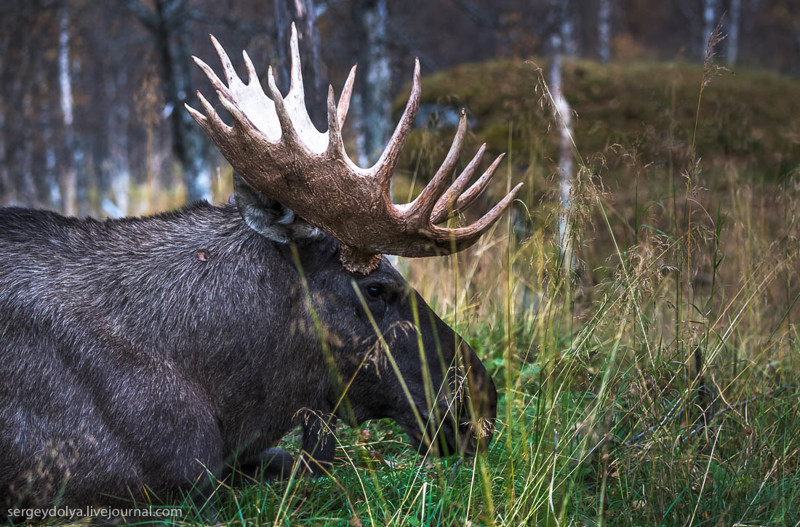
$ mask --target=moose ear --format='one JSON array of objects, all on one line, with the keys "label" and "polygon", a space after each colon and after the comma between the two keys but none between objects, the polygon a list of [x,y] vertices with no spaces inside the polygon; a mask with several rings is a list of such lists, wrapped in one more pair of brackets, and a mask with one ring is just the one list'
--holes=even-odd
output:
[{"label": "moose ear", "polygon": [[240,175],[234,172],[233,177],[235,203],[242,218],[250,228],[269,239],[284,244],[321,236],[323,232],[296,216],[292,210],[254,190]]}]

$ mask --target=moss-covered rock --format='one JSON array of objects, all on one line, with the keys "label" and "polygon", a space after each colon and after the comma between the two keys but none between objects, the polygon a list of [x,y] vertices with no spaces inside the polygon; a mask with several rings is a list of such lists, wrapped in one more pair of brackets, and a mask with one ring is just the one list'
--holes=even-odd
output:
[{"label": "moss-covered rock", "polygon": [[[706,169],[732,163],[743,173],[751,173],[760,180],[782,180],[800,167],[800,81],[768,73],[747,71],[705,73],[702,66],[683,63],[650,62],[602,65],[591,61],[568,59],[565,63],[563,83],[565,94],[574,112],[574,135],[578,151],[584,160],[600,152],[606,157],[613,172],[618,157],[609,147],[620,144],[627,152],[634,148],[641,162],[686,167],[692,157],[692,145],[697,156],[703,158]],[[526,170],[533,163],[552,168],[556,158],[558,137],[548,96],[541,73],[546,71],[547,62],[533,60],[509,60],[467,64],[423,78],[423,104],[454,108],[466,107],[473,122],[471,143],[489,142],[489,152],[511,151],[514,165]],[[449,146],[452,129],[429,119],[427,130],[416,130],[402,166],[411,171],[417,169],[421,178],[426,179],[441,160]],[[402,95],[395,103],[398,114],[406,100]],[[705,80],[705,87],[698,108],[699,94]]]}]

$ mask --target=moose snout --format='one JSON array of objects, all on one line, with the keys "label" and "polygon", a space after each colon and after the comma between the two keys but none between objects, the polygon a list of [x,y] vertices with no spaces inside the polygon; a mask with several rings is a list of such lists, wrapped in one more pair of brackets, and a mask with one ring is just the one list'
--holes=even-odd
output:
[{"label": "moose snout", "polygon": [[446,396],[441,397],[432,416],[428,420],[428,437],[436,437],[431,446],[432,452],[438,455],[474,455],[477,451],[487,448],[491,441],[495,426],[497,407],[497,395],[496,388],[490,376],[476,355],[468,345],[462,344],[459,350],[459,366],[450,370],[446,380],[450,388]]},{"label": "moose snout", "polygon": [[462,357],[466,359],[464,379],[467,386],[468,396],[461,401],[461,409],[457,425],[459,450],[467,455],[473,455],[477,450],[486,448],[490,443],[494,433],[497,411],[497,392],[493,380],[478,357],[470,347],[463,342],[461,350]]}]

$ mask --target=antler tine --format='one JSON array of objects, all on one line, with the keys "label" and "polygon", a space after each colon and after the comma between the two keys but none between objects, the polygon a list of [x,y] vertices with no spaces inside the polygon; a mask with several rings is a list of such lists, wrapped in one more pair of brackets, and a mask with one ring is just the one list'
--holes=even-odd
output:
[{"label": "antler tine", "polygon": [[340,131],[343,126],[346,116],[349,109],[349,105],[356,73],[357,65],[354,65],[350,71],[344,86],[342,93],[340,97],[337,111]]},{"label": "antler tine", "polygon": [[298,35],[294,21],[291,25],[290,47],[291,59],[290,88],[289,93],[301,100],[304,100],[304,90],[302,74],[302,68],[299,50]]},{"label": "antler tine", "polygon": [[230,114],[233,118],[235,122],[246,128],[254,128],[250,120],[247,116],[239,107],[236,102],[224,96],[224,94],[218,91],[217,93],[221,104]]},{"label": "antler tine", "polygon": [[486,148],[486,143],[484,143],[458,177],[442,196],[438,200],[432,212],[431,219],[431,224],[437,224],[458,212],[456,205],[457,200],[470,180],[471,180],[477,167],[481,160]]},{"label": "antler tine", "polygon": [[202,60],[195,56],[191,57],[195,63],[204,73],[212,85],[216,90],[224,93],[228,92],[228,88],[219,78],[210,66],[208,65]]},{"label": "antler tine", "polygon": [[282,138],[290,149],[302,148],[302,143],[299,139],[291,119],[286,108],[283,97],[277,87],[273,72],[271,65],[268,69],[268,86],[271,97],[275,105],[275,109],[280,125]]},{"label": "antler tine", "polygon": [[243,59],[248,75],[248,84],[255,82],[259,84],[258,77],[257,73],[251,59],[245,50],[242,51]]},{"label": "antler tine", "polygon": [[226,133],[232,128],[223,122],[216,111],[199,90],[196,95],[209,119],[203,118],[205,122],[199,121],[196,114],[203,116],[192,108],[190,113],[195,119],[206,131],[211,132],[217,130]]},{"label": "antler tine", "polygon": [[328,119],[329,135],[328,154],[333,157],[337,157],[344,152],[343,141],[341,133],[340,124],[335,103],[335,98],[333,86],[329,85],[327,102],[328,106]]},{"label": "antler tine", "polygon": [[415,66],[411,92],[404,111],[387,146],[381,156],[372,169],[376,172],[377,185],[384,191],[388,192],[390,182],[397,159],[405,144],[416,116],[419,105],[421,92],[420,71],[419,59],[415,59]]},{"label": "antler tine", "polygon": [[452,228],[448,228],[433,226],[433,233],[435,237],[441,241],[450,240],[456,245],[456,251],[467,247],[476,241],[485,231],[489,229],[511,204],[523,186],[523,183],[519,183],[499,202],[482,217],[472,224],[464,227]]},{"label": "antler tine", "polygon": [[189,113],[202,128],[208,133],[210,133],[210,131],[207,117],[198,111],[191,107],[188,103],[184,103],[184,106]]},{"label": "antler tine", "polygon": [[196,94],[207,116],[213,120],[217,115],[217,113],[210,103],[198,89]]},{"label": "antler tine", "polygon": [[448,153],[442,164],[434,176],[411,205],[411,210],[413,215],[427,222],[431,217],[431,212],[434,208],[439,198],[444,191],[448,183],[450,175],[454,169],[460,154],[466,132],[467,119],[464,109],[462,109],[460,118],[458,128]]},{"label": "antler tine", "polygon": [[504,158],[506,153],[501,153],[492,163],[475,183],[459,197],[454,207],[455,211],[463,211],[468,207],[484,192],[492,178],[497,167]]},{"label": "antler tine", "polygon": [[235,82],[240,80],[227,54],[224,49],[213,35],[209,35],[213,45],[214,46],[222,66],[225,73],[228,86],[230,86]]}]

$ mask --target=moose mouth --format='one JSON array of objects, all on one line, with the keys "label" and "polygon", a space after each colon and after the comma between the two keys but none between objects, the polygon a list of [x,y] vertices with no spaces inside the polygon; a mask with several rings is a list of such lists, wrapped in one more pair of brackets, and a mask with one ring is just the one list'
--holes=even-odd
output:
[{"label": "moose mouth", "polygon": [[491,441],[495,429],[497,395],[493,382],[475,356],[468,346],[465,355],[474,359],[472,372],[474,376],[469,376],[470,369],[460,376],[457,369],[450,382],[453,396],[441,395],[431,409],[417,401],[415,416],[407,414],[395,419],[407,434],[413,447],[422,455],[432,454],[441,457],[450,455],[473,456],[479,450],[485,450]]},{"label": "moose mouth", "polygon": [[421,429],[416,419],[397,421],[409,438],[412,446],[421,456],[430,453],[443,458],[451,455],[468,456],[474,456],[481,445],[487,446],[491,439],[494,427],[494,419],[478,418],[479,427],[467,418],[467,412],[462,412],[463,418],[457,426],[456,421],[451,413],[442,412],[443,417],[440,421],[427,412],[421,415],[421,421],[427,425],[425,429]]}]

